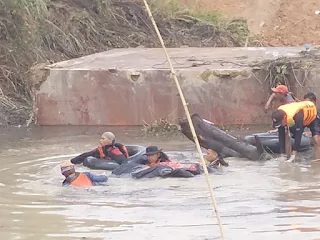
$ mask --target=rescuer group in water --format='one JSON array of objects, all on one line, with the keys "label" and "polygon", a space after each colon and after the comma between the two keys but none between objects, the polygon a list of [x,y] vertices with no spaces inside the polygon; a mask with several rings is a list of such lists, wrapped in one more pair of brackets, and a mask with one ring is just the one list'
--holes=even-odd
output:
[{"label": "rescuer group in water", "polygon": [[[116,141],[115,135],[111,132],[106,132],[101,135],[99,145],[93,150],[83,153],[68,161],[62,162],[60,165],[61,173],[65,178],[62,185],[87,186],[92,186],[102,184],[108,181],[107,175],[98,175],[88,172],[77,172],[75,169],[75,165],[81,164],[85,161],[95,159],[97,162],[114,163],[118,164],[113,169],[112,173],[116,175],[129,174],[136,178],[147,177],[147,178],[158,177],[177,177],[186,178],[193,177],[202,173],[202,166],[198,163],[184,163],[172,160],[160,149],[156,146],[149,146],[145,149],[145,153],[133,161],[128,162],[129,153],[123,144],[114,142]],[[228,163],[224,161],[220,154],[208,148],[206,158],[208,163],[207,166],[210,172],[217,170],[223,166],[228,166]]]},{"label": "rescuer group in water", "polygon": [[[203,171],[202,165],[197,162],[193,163],[184,163],[172,160],[157,146],[150,146],[145,149],[145,153],[137,156],[135,159],[130,159],[129,152],[125,145],[116,142],[116,136],[111,132],[105,132],[101,135],[99,145],[92,150],[79,155],[69,161],[64,162],[60,164],[61,173],[65,178],[62,185],[87,186],[92,186],[102,184],[108,181],[107,175],[98,175],[88,172],[76,172],[75,165],[81,164],[87,161],[94,161],[98,163],[104,162],[110,164],[110,169],[114,175],[119,175],[128,174],[135,178],[148,177],[146,178],[159,177],[192,177],[201,174]],[[311,134],[313,141],[315,158],[320,160],[320,120],[316,106],[316,95],[311,92],[304,95],[304,99],[300,101],[292,96],[285,85],[279,85],[274,88],[265,106],[266,113],[273,102],[278,102],[278,108],[272,112],[271,118],[272,122],[272,127],[276,130],[271,130],[270,132],[278,131],[278,135],[280,150],[280,159],[292,162],[295,161],[301,142],[301,138],[303,134]],[[205,157],[209,172],[217,171],[229,165],[220,154],[212,149],[206,149],[207,153]],[[294,139],[294,144],[291,146],[290,136]],[[309,133],[303,132],[306,127],[311,131]]]}]

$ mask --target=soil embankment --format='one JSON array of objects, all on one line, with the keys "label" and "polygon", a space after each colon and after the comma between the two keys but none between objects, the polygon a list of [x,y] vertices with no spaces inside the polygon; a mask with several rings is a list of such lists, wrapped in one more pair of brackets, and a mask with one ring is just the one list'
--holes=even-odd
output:
[{"label": "soil embankment", "polygon": [[[137,47],[141,46],[148,47],[159,47],[159,42],[154,32],[150,21],[141,3],[136,3],[131,1],[67,0],[54,0],[32,2],[16,0],[2,0],[0,4],[0,13],[1,17],[0,26],[0,115],[0,125],[11,124],[15,125],[28,123],[32,122],[32,91],[39,86],[41,78],[30,78],[29,71],[31,67],[41,63],[46,64],[82,56],[115,48]],[[218,22],[214,14],[205,16],[207,21],[201,21],[201,15],[183,11],[177,6],[155,3],[151,6],[167,47],[178,47],[184,45],[201,47],[205,46],[209,47],[244,46],[248,30],[245,21]]]},{"label": "soil embankment", "polygon": [[[248,23],[249,29],[251,33],[261,35],[264,45],[275,46],[301,46],[306,43],[309,43],[315,45],[320,45],[320,15],[316,15],[315,11],[320,10],[320,2],[317,0],[307,0],[303,1],[299,0],[247,0],[243,1],[231,0],[198,0],[198,2],[200,9],[212,9],[221,11],[228,18],[240,17],[245,19]],[[181,2],[189,6],[194,5],[194,0],[178,0]]]},{"label": "soil embankment", "polygon": [[[46,64],[78,57],[115,48],[132,47],[159,47],[159,43],[141,1],[133,0],[120,1],[112,0],[105,1],[97,0],[55,0],[39,1],[1,0],[0,8],[0,125],[16,125],[30,123],[33,119],[32,109],[33,97],[32,91],[40,85],[42,77],[32,78],[29,73],[31,68],[40,64]],[[305,43],[320,44],[320,16],[314,13],[320,8],[318,1],[314,0],[248,0],[239,2],[235,0],[172,0],[166,1],[152,0],[152,8],[154,15],[167,46],[172,47],[179,47],[185,45],[197,47],[235,47],[244,46],[250,31],[248,46],[301,46]],[[244,20],[231,20],[238,17]]]}]

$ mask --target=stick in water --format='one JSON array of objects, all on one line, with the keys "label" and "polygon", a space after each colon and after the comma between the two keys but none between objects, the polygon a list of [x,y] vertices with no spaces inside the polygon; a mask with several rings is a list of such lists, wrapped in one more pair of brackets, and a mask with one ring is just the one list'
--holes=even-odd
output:
[{"label": "stick in water", "polygon": [[222,240],[224,240],[224,236],[221,222],[219,214],[217,208],[217,206],[213,191],[209,177],[208,171],[204,158],[202,154],[201,148],[195,131],[190,114],[182,91],[174,69],[169,56],[163,40],[156,23],[152,15],[151,11],[147,2],[147,0],[143,0],[147,11],[154,28],[157,34],[165,54],[171,70],[171,73],[173,77],[179,93],[179,95],[183,104],[184,108],[193,138],[196,145],[199,156],[205,173],[206,179],[210,194],[214,212],[215,212],[219,226],[221,237]]}]

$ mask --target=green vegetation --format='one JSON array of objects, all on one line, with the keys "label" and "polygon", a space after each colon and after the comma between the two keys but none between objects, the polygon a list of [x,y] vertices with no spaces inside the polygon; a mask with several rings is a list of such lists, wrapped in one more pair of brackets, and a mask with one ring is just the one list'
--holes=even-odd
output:
[{"label": "green vegetation", "polygon": [[[159,47],[160,45],[141,1],[93,0],[0,0],[0,124],[24,124],[32,118],[32,98],[36,85],[30,81],[30,68],[40,63],[51,63],[116,48],[145,46],[146,47]],[[241,20],[226,21],[222,20],[220,13],[214,11],[210,12],[193,9],[186,9],[173,0],[152,0],[151,5],[155,19],[163,36],[165,43],[168,47],[178,47],[182,45],[187,45],[191,47],[231,47],[244,46],[248,33],[247,23]]]},{"label": "green vegetation", "polygon": [[153,136],[158,137],[165,136],[176,135],[180,133],[180,126],[176,124],[170,122],[168,119],[164,118],[159,118],[161,119],[157,120],[150,124],[145,123],[143,126],[142,130],[141,128],[142,134],[144,136]]}]

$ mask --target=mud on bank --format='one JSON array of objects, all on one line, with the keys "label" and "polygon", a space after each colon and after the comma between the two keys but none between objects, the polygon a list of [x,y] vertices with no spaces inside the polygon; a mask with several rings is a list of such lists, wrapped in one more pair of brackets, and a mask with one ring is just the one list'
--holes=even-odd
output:
[{"label": "mud on bank", "polygon": [[[111,0],[107,1],[95,0],[89,2],[85,0],[51,0],[31,2],[20,0],[1,0],[0,5],[0,13],[2,17],[0,24],[0,125],[14,125],[30,123],[33,119],[32,110],[32,91],[39,86],[42,79],[34,78],[31,82],[30,68],[41,63],[46,64],[82,56],[115,48],[138,47],[156,47],[160,46],[148,17],[140,2]],[[204,14],[184,9],[177,5],[172,5],[171,1],[167,5],[159,1],[153,1],[152,6],[155,18],[159,26],[167,47],[177,47],[185,45],[199,47],[205,46],[209,47],[244,46],[248,35],[247,23],[239,19],[227,22],[221,22],[216,14],[208,12]]]}]

